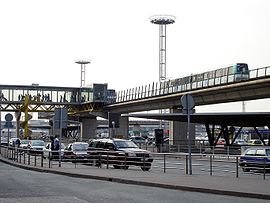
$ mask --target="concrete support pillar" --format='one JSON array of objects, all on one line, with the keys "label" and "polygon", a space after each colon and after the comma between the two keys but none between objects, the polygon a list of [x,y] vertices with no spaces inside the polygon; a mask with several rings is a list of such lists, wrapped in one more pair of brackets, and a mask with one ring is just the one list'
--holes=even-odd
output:
[{"label": "concrete support pillar", "polygon": [[119,124],[119,128],[114,129],[116,130],[116,137],[119,137],[120,139],[120,137],[124,139],[128,139],[129,129],[129,118],[127,117],[121,117],[120,115]]},{"label": "concrete support pillar", "polygon": [[96,118],[82,118],[81,121],[81,140],[84,141],[89,141],[87,140],[95,138],[96,134],[97,126],[97,122]]},{"label": "concrete support pillar", "polygon": [[[172,140],[172,143],[169,144],[178,145],[184,146],[188,144],[187,139],[187,122],[174,121],[170,121],[170,140]],[[194,143],[195,137],[195,124],[191,123],[190,126],[190,130],[189,134],[192,141],[191,143]],[[170,109],[170,113],[180,113],[183,111],[180,109]]]}]

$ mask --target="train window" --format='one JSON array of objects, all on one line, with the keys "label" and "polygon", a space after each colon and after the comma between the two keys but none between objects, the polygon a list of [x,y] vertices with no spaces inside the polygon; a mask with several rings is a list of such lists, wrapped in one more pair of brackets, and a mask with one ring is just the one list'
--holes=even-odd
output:
[{"label": "train window", "polygon": [[207,75],[209,75],[207,71],[206,73],[203,73],[204,76],[203,77],[204,79],[208,79],[209,76]]},{"label": "train window", "polygon": [[198,73],[197,78],[198,83],[199,81],[203,81],[204,74],[199,74]]},{"label": "train window", "polygon": [[237,64],[237,72],[242,72],[244,73],[248,72],[248,68],[247,64]]},{"label": "train window", "polygon": [[192,75],[194,76],[189,76],[191,77],[191,81],[194,82],[198,81],[197,80],[197,75]]},{"label": "train window", "polygon": [[215,76],[217,77],[221,77],[222,73],[222,69],[217,69],[219,70],[216,70]]},{"label": "train window", "polygon": [[223,68],[222,71],[222,76],[226,76],[227,74],[228,68]]},{"label": "train window", "polygon": [[209,73],[209,77],[208,78],[210,79],[215,77],[215,71],[210,71]]},{"label": "train window", "polygon": [[228,69],[228,75],[234,74],[233,73],[233,66],[230,66]]}]

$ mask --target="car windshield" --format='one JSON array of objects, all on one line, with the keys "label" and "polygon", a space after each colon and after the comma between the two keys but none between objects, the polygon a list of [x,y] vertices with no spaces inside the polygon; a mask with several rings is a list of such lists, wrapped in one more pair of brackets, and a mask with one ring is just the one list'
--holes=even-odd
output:
[{"label": "car windshield", "polygon": [[73,147],[74,151],[87,151],[88,149],[88,144],[87,143],[85,144],[73,144]]},{"label": "car windshield", "polygon": [[32,146],[44,146],[44,141],[33,141],[32,144]]},{"label": "car windshield", "polygon": [[30,140],[21,140],[21,144],[29,144]]},{"label": "car windshield", "polygon": [[115,144],[117,148],[138,148],[138,147],[134,142],[130,141],[126,141],[122,140],[124,141],[114,141]]}]

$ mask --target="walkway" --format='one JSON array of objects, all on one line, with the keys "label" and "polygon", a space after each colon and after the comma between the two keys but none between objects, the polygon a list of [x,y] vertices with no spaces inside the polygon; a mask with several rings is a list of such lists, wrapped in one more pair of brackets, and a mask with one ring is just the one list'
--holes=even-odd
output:
[{"label": "walkway", "polygon": [[0,161],[19,167],[30,170],[35,170],[35,171],[52,173],[64,175],[81,178],[87,178],[130,184],[142,185],[146,186],[166,188],[170,189],[192,191],[226,195],[255,198],[264,199],[270,199],[270,180],[257,179],[225,177],[202,175],[185,175],[181,174],[177,175],[173,174],[152,172],[151,171],[147,172],[134,170],[128,170],[112,169],[98,168],[89,166],[88,168],[50,168],[45,168],[29,166],[17,163],[0,157]]}]

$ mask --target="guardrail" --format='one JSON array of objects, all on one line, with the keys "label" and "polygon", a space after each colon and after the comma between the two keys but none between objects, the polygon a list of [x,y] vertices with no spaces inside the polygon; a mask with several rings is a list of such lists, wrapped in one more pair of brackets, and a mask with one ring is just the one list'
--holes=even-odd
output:
[{"label": "guardrail", "polygon": [[[142,156],[140,161],[134,163],[134,160],[129,160],[129,157],[124,153],[119,157],[119,152],[95,150],[88,151],[88,156],[83,158],[76,156],[69,158],[63,156],[53,157],[52,153],[60,153],[57,151],[49,152],[49,156],[45,160],[44,151],[24,149],[13,147],[1,146],[1,156],[11,161],[17,162],[21,164],[44,168],[67,167],[95,167],[104,168],[108,169],[112,167],[119,169],[127,169],[131,166],[138,166],[147,169],[143,171],[148,171],[151,166],[151,171],[159,173],[173,173],[178,174],[182,171],[185,176],[189,173],[188,153],[152,153],[154,161],[150,166],[146,156]],[[240,156],[236,155],[212,154],[192,154],[192,160],[197,163],[193,165],[193,172],[207,174],[211,176],[227,176],[233,174],[235,178],[247,176],[252,176],[252,173],[245,173],[240,171],[239,160]],[[258,171],[258,174],[263,176],[264,181],[268,176],[266,172],[270,170],[264,163],[264,167],[248,167],[249,169]],[[221,163],[230,166],[232,171],[227,171],[224,169],[224,165],[217,169],[219,163]],[[203,168],[198,169],[198,166],[203,162]],[[240,168],[244,169],[247,167],[242,167]]]},{"label": "guardrail", "polygon": [[[158,82],[154,82],[151,84],[141,86],[124,90],[117,92],[117,97],[116,102],[123,102],[140,99],[163,95],[180,92],[183,92],[198,89],[233,83],[243,81],[247,81],[248,79],[244,77],[240,80],[239,74],[232,74],[220,77],[216,77],[209,79],[196,82],[190,82],[186,84],[182,84],[174,85],[170,80],[159,83]],[[253,79],[266,77],[270,77],[270,66],[261,68],[255,69],[249,71],[249,79]]]}]

